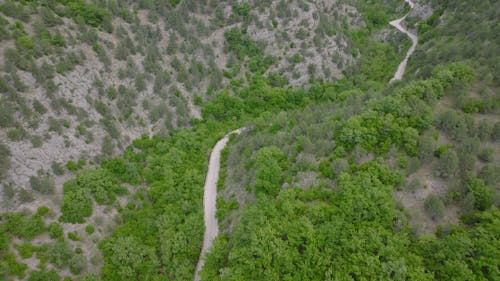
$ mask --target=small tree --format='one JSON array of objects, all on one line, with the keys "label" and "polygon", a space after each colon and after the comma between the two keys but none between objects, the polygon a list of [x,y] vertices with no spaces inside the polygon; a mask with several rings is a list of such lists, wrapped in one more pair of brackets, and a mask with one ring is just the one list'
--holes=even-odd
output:
[{"label": "small tree", "polygon": [[490,207],[492,203],[493,199],[493,189],[485,184],[482,180],[474,177],[469,179],[466,184],[467,190],[473,194],[475,199],[474,204],[475,208],[479,210],[483,211]]},{"label": "small tree", "polygon": [[437,167],[437,175],[441,177],[446,178],[453,176],[456,172],[459,166],[459,160],[457,154],[452,150],[451,149],[444,151],[440,156],[440,160]]},{"label": "small tree", "polygon": [[444,204],[439,196],[438,196],[434,194],[430,194],[425,200],[424,205],[425,210],[428,216],[433,220],[439,219],[443,217],[444,215]]},{"label": "small tree", "polygon": [[282,170],[281,163],[285,156],[283,152],[278,148],[273,146],[271,147],[265,147],[259,150],[257,154],[255,165],[256,169],[255,176],[255,186],[256,192],[262,192],[268,195],[277,195],[279,192],[282,179]]}]

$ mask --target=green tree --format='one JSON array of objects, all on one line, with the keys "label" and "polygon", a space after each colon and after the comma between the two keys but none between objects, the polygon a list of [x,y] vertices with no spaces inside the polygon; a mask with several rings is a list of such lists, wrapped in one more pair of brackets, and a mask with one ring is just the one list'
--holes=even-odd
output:
[{"label": "green tree", "polygon": [[285,156],[283,152],[278,148],[274,146],[269,147],[265,147],[259,150],[256,157],[255,162],[255,189],[257,193],[265,193],[263,194],[274,196],[278,194],[281,188],[282,176],[282,162]]}]

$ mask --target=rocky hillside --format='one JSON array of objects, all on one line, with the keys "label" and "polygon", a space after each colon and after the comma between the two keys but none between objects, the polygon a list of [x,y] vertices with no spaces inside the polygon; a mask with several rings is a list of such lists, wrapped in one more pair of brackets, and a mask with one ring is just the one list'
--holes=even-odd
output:
[{"label": "rocky hillside", "polygon": [[311,80],[335,80],[342,77],[342,71],[354,63],[350,42],[344,33],[347,28],[365,25],[355,5],[349,1],[251,1],[238,3],[233,1],[103,1],[41,1],[3,1],[0,5],[0,89],[2,93],[0,113],[0,141],[3,157],[1,168],[2,184],[31,193],[33,180],[54,182],[58,188],[66,177],[61,177],[66,171],[92,164],[123,150],[133,139],[145,134],[167,135],[169,130],[189,126],[190,118],[200,118],[200,106],[213,98],[219,90],[227,86],[244,83],[245,73],[264,74],[272,77],[276,85],[305,85]]},{"label": "rocky hillside", "polygon": [[[116,281],[129,280],[235,280],[498,280],[500,211],[500,108],[498,70],[498,3],[490,0],[328,0],[220,0],[33,0],[0,2],[0,280],[49,280]],[[399,27],[419,38],[401,80],[390,81],[410,46],[409,38],[388,23],[407,14]],[[215,144],[229,132],[243,127],[241,134],[231,136],[218,161],[207,162]],[[204,188],[208,168],[220,167],[217,187]],[[204,216],[216,210],[217,221],[205,228]],[[209,191],[214,204],[204,204],[205,189]],[[218,237],[205,245],[204,232]],[[204,244],[210,251],[199,263]]]}]

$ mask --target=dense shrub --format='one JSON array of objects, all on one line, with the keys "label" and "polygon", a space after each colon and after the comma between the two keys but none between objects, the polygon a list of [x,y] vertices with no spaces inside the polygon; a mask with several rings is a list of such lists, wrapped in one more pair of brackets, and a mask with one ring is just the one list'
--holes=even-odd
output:
[{"label": "dense shrub", "polygon": [[28,217],[22,214],[16,213],[8,213],[4,215],[5,223],[4,227],[6,231],[20,238],[30,240],[46,231],[45,225],[43,221],[41,216],[35,215]]},{"label": "dense shrub", "polygon": [[90,216],[92,213],[92,201],[89,194],[89,191],[83,189],[79,187],[75,180],[71,180],[71,181],[64,183],[64,193],[63,200],[61,204],[61,209],[62,215],[59,220],[63,222],[76,223],[81,223],[85,222],[84,218]]}]

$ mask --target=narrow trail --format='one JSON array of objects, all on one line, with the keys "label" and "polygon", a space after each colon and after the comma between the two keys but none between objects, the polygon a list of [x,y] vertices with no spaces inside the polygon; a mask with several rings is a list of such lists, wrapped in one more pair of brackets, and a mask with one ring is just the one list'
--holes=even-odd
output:
[{"label": "narrow trail", "polygon": [[[404,33],[411,39],[412,43],[412,45],[408,51],[405,57],[401,62],[398,67],[393,77],[390,81],[391,82],[398,80],[401,80],[402,76],[404,75],[407,64],[409,58],[413,53],[418,43],[418,39],[417,35],[412,33],[401,25],[401,22],[406,19],[406,18],[411,11],[411,10],[401,18],[394,20],[389,23],[392,26],[396,28],[400,31]],[[414,3],[410,0],[405,0],[410,6],[412,10],[414,7]]]},{"label": "narrow trail", "polygon": [[218,236],[218,222],[216,216],[217,180],[218,182],[220,167],[220,161],[221,151],[225,148],[231,134],[240,134],[244,129],[238,129],[230,132],[217,142],[212,151],[210,156],[208,169],[204,189],[204,197],[203,201],[205,229],[203,245],[199,260],[196,269],[194,277],[194,281],[199,281],[200,279],[199,273],[204,265],[206,251],[211,248],[213,241]]},{"label": "narrow trail", "polygon": [[[199,273],[204,265],[206,252],[211,248],[213,241],[218,236],[218,222],[216,216],[217,180],[219,176],[221,151],[225,148],[231,134],[240,134],[243,129],[238,129],[230,132],[217,142],[212,151],[210,156],[208,169],[204,189],[204,198],[203,202],[204,208],[204,215],[205,229],[203,245],[197,265],[194,277],[194,281],[199,281],[200,279]],[[400,64],[398,68],[390,82],[401,79],[404,73],[409,58],[415,50],[419,38],[414,34],[410,32],[401,25],[401,22],[410,14],[408,13],[401,18],[392,21],[389,23],[400,31],[406,34],[412,40],[412,45],[408,51],[404,59]],[[405,0],[413,10],[414,3],[410,0]]]}]

